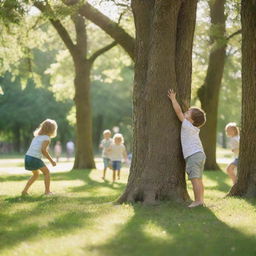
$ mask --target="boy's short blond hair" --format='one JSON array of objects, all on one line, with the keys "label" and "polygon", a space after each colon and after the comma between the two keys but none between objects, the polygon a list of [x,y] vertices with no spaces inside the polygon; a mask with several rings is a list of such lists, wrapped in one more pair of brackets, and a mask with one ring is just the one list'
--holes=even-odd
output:
[{"label": "boy's short blond hair", "polygon": [[46,119],[46,120],[42,122],[39,126],[34,132],[34,136],[43,135],[47,135],[52,138],[56,137],[57,133],[57,130],[58,126],[55,120],[50,119]]},{"label": "boy's short blond hair", "polygon": [[122,145],[124,143],[124,139],[122,134],[118,133],[116,133],[113,138],[114,141],[116,138],[120,138],[121,140]]},{"label": "boy's short blond hair", "polygon": [[230,128],[234,130],[235,131],[235,135],[239,135],[239,128],[235,122],[232,122],[228,123],[225,127],[225,131],[227,131],[227,129],[231,129]]},{"label": "boy's short blond hair", "polygon": [[111,131],[108,129],[107,129],[103,131],[103,135],[108,134],[112,135],[111,134]]}]

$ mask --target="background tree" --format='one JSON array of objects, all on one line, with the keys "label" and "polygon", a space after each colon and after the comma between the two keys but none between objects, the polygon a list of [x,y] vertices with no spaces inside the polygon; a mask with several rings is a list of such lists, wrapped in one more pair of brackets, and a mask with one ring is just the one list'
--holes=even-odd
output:
[{"label": "background tree", "polygon": [[202,107],[207,115],[207,121],[205,125],[201,131],[201,135],[202,141],[206,155],[205,169],[210,170],[215,170],[219,169],[216,161],[217,121],[218,104],[219,98],[219,94],[224,68],[226,53],[225,25],[226,18],[225,13],[225,4],[226,0],[209,0],[210,14],[211,21],[210,34],[210,40],[212,44],[212,48],[209,57],[209,61],[208,65],[207,72],[204,83],[198,91],[198,96]]},{"label": "background tree", "polygon": [[[197,101],[198,95],[201,104],[207,113],[207,123],[202,129],[201,135],[207,157],[205,169],[210,170],[219,169],[216,160],[216,150],[217,134],[219,139],[219,143],[225,143],[226,139],[224,128],[227,123],[231,121],[235,121],[239,122],[240,118],[239,105],[240,107],[240,77],[237,71],[240,67],[240,37],[241,29],[237,2],[232,1],[201,1],[199,4],[200,16],[197,22],[193,52],[193,81],[192,100],[193,104],[201,105]],[[201,83],[203,86],[198,87]],[[211,48],[209,55],[209,47]]]},{"label": "background tree", "polygon": [[26,150],[33,136],[33,132],[44,119],[49,118],[55,119],[59,123],[58,139],[64,142],[64,141],[68,140],[71,132],[71,128],[66,118],[66,116],[72,105],[70,100],[58,101],[54,97],[53,93],[45,88],[37,88],[34,81],[32,79],[28,79],[24,89],[22,87],[21,78],[12,76],[8,71],[0,79],[0,84],[4,93],[0,98],[0,113],[1,117],[0,124],[0,128],[1,134],[3,134],[13,142],[15,151],[20,152]]},{"label": "background tree", "polygon": [[256,13],[256,4],[254,0],[242,0],[241,9],[242,35],[242,122],[241,133],[240,148],[238,172],[238,181],[232,188],[229,195],[236,196],[256,196],[256,138],[255,134],[256,128],[256,120],[255,116],[256,110],[256,103],[255,99],[256,91],[256,79],[255,75],[256,71],[256,21],[255,17]]},{"label": "background tree", "polygon": [[95,168],[93,153],[92,132],[91,104],[90,97],[90,74],[93,63],[99,56],[116,45],[115,41],[95,52],[88,58],[88,51],[86,27],[85,19],[77,13],[76,8],[71,14],[71,20],[73,21],[75,29],[76,43],[74,43],[71,36],[58,17],[58,12],[66,14],[66,12],[70,12],[70,8],[64,7],[60,4],[52,7],[48,2],[34,2],[35,6],[44,14],[54,27],[67,48],[73,60],[75,73],[74,85],[75,89],[75,95],[74,99],[76,107],[76,154],[75,158],[74,169]]}]

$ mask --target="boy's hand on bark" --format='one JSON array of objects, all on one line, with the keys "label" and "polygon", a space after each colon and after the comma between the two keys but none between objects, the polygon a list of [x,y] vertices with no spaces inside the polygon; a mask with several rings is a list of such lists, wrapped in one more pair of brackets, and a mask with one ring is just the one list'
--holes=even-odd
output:
[{"label": "boy's hand on bark", "polygon": [[168,97],[171,101],[176,100],[176,91],[175,93],[173,89],[169,89],[168,92]]}]

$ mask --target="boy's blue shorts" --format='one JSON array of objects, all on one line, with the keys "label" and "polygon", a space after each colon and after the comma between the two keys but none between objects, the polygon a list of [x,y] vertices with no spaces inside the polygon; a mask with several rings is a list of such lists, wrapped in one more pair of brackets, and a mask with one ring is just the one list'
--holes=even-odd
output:
[{"label": "boy's blue shorts", "polygon": [[121,168],[121,161],[112,161],[112,168],[115,172],[115,170],[120,170]]},{"label": "boy's blue shorts", "polygon": [[103,157],[104,168],[112,167],[111,166],[111,160],[109,158]]}]

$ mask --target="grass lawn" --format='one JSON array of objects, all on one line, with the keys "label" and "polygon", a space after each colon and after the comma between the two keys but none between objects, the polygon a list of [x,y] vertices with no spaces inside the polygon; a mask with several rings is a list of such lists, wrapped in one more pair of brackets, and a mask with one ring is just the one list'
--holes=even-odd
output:
[{"label": "grass lawn", "polygon": [[[0,255],[7,256],[35,256],[51,255],[58,256],[82,255],[91,256],[124,256],[207,255],[220,256],[237,255],[251,256],[256,255],[256,201],[232,198],[224,198],[230,187],[231,183],[223,172],[206,172],[204,176],[206,190],[205,197],[207,208],[189,209],[183,205],[167,202],[162,203],[158,206],[144,207],[140,204],[132,205],[112,205],[110,202],[116,199],[124,189],[127,178],[127,170],[123,171],[121,181],[113,186],[110,182],[110,172],[106,183],[100,179],[101,172],[96,170],[80,170],[82,171],[62,172],[52,174],[52,189],[57,195],[50,197],[41,196],[44,188],[42,178],[32,186],[30,197],[22,198],[19,195],[29,175],[0,175]],[[192,196],[191,184],[188,183],[189,192]]]}]

